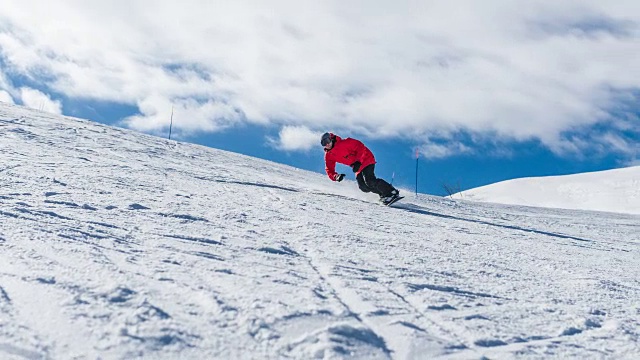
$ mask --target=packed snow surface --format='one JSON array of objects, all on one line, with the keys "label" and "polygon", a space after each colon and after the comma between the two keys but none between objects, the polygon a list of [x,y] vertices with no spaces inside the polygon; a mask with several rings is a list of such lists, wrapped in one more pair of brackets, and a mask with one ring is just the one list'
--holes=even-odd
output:
[{"label": "packed snow surface", "polygon": [[2,104],[0,114],[0,359],[311,359],[364,359],[597,358],[640,359],[640,216],[636,215],[487,204],[410,194],[393,208],[376,204],[376,195],[361,193],[353,181],[331,182],[323,175],[228,152],[158,138],[82,120],[61,117]]},{"label": "packed snow surface", "polygon": [[506,204],[601,211],[627,213],[640,215],[640,166],[594,172],[569,175],[513,179],[465,191],[455,195],[454,197],[468,200]]}]

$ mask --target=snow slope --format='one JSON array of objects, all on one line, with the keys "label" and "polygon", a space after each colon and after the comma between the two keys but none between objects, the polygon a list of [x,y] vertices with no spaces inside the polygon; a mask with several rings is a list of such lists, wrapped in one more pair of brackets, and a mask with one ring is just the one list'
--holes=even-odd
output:
[{"label": "snow slope", "polygon": [[362,359],[599,358],[638,359],[640,352],[640,217],[636,215],[545,209],[455,201],[429,196],[409,196],[394,209],[375,204],[375,195],[360,193],[353,180],[335,184],[322,175],[232,153],[172,141],[76,119],[59,117],[0,103],[0,359],[311,359]]},{"label": "snow slope", "polygon": [[640,166],[631,167],[595,172],[570,175],[514,179],[468,190],[454,195],[455,198],[462,198],[467,200],[507,204],[557,208],[590,210],[636,214],[640,214]]}]

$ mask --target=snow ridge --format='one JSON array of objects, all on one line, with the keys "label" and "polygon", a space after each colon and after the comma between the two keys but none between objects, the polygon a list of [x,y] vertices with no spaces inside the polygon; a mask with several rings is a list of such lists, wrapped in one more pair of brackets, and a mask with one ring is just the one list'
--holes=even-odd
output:
[{"label": "snow ridge", "polygon": [[640,165],[632,167],[570,175],[515,179],[468,190],[454,195],[455,197],[467,200],[517,205],[611,212],[634,214],[640,214]]}]

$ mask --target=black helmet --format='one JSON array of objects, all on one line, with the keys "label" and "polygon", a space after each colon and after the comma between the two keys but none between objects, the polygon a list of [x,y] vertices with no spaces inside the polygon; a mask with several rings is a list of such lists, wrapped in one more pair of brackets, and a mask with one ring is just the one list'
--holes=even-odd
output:
[{"label": "black helmet", "polygon": [[332,140],[332,134],[331,134],[327,132],[323,134],[321,138],[321,144],[323,147],[330,143]]}]

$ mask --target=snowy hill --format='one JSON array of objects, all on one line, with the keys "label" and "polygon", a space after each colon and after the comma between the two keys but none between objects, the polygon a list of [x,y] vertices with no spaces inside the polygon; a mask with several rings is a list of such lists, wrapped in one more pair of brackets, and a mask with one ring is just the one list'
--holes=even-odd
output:
[{"label": "snowy hill", "polygon": [[571,209],[575,209],[640,214],[640,166],[572,175],[514,179],[465,191],[454,195],[455,198],[462,198],[466,200],[506,204]]},{"label": "snowy hill", "polygon": [[640,217],[636,215],[531,208],[448,200],[429,196],[409,196],[394,209],[375,204],[375,195],[360,193],[353,181],[333,183],[322,175],[227,152],[172,141],[76,119],[59,117],[0,103],[0,359],[272,359],[347,358],[360,359],[601,358],[634,359],[640,358]]}]

